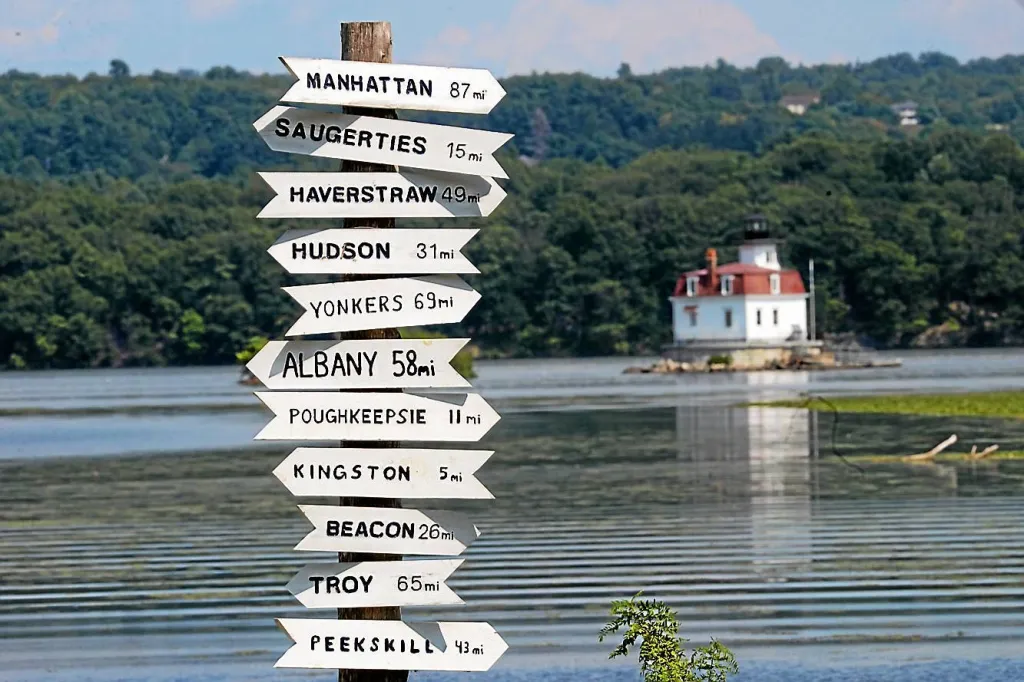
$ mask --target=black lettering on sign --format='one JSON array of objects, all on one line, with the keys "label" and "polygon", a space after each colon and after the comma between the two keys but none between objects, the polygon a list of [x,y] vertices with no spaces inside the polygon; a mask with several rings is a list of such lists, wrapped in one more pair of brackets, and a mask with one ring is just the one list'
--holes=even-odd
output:
[{"label": "black lettering on sign", "polygon": [[289,423],[294,424],[300,422],[304,424],[387,425],[403,425],[407,424],[426,425],[426,408],[304,408],[289,408]]},{"label": "black lettering on sign", "polygon": [[370,576],[311,576],[307,579],[313,584],[314,594],[324,593],[329,594],[352,594],[360,591],[367,593],[374,577]]},{"label": "black lettering on sign", "polygon": [[307,89],[358,92],[370,92],[382,94],[398,94],[431,98],[433,91],[433,79],[415,79],[406,77],[374,76],[363,77],[349,74],[333,74],[307,73],[306,84]]},{"label": "black lettering on sign", "polygon": [[316,319],[353,314],[370,314],[392,312],[400,312],[402,308],[402,301],[400,293],[392,295],[375,295],[332,300],[314,301],[310,303],[310,308]]},{"label": "black lettering on sign", "polygon": [[384,466],[373,464],[353,464],[350,469],[343,464],[308,463],[308,464],[293,464],[293,475],[295,479],[310,480],[360,480],[364,475],[370,480],[376,481],[382,478],[387,481],[411,481],[411,465],[388,465]]},{"label": "black lettering on sign", "polygon": [[349,242],[340,243],[324,242],[296,243],[291,243],[291,255],[294,260],[341,260],[372,259],[389,260],[391,255],[391,242],[361,242],[357,243]]},{"label": "black lettering on sign", "polygon": [[415,524],[411,522],[402,523],[393,521],[387,522],[377,520],[369,522],[345,520],[340,522],[332,519],[326,523],[326,533],[328,537],[339,537],[405,539],[415,539]]},{"label": "black lettering on sign", "polygon": [[437,201],[438,185],[429,185],[409,187],[396,187],[367,185],[358,187],[334,186],[316,186],[302,187],[292,186],[289,190],[289,200],[293,203],[379,203],[403,204],[410,203],[429,203]]},{"label": "black lettering on sign", "polygon": [[291,376],[297,378],[320,378],[340,376],[346,377],[353,376],[373,376],[375,365],[378,355],[378,351],[369,352],[359,351],[355,353],[335,351],[331,353],[323,351],[315,351],[311,358],[307,358],[302,352],[287,351],[282,375],[285,379]]}]

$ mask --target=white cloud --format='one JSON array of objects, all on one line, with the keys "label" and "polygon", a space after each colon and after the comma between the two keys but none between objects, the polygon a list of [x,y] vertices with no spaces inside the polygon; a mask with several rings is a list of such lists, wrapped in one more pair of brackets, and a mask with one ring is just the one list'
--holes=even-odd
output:
[{"label": "white cloud", "polygon": [[634,72],[643,73],[677,66],[712,63],[719,58],[741,65],[748,65],[767,55],[778,55],[784,52],[774,38],[758,29],[751,17],[727,0],[615,0],[600,2],[593,0],[517,0],[507,20],[500,26],[487,25],[476,27],[449,26],[436,37],[422,55],[420,61],[437,65],[468,66],[485,62],[496,65],[499,75],[520,74],[534,71],[611,73],[623,62],[629,63]]},{"label": "white cloud", "polygon": [[945,38],[966,48],[974,55],[993,57],[1024,52],[1024,3],[1019,0],[903,0],[902,14],[908,20],[929,26],[945,34]]}]

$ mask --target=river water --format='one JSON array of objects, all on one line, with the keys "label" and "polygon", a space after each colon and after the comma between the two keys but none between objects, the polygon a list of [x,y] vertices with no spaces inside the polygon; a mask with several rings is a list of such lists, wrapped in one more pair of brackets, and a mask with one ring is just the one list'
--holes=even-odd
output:
[{"label": "river water", "polygon": [[[735,407],[747,400],[860,393],[1024,389],[1024,352],[904,353],[904,367],[840,372],[662,376],[621,374],[635,359],[480,362],[475,385],[504,417],[479,446],[497,451],[478,476],[497,497],[492,501],[435,501],[416,506],[466,511],[483,532],[450,582],[465,606],[407,610],[407,619],[487,620],[510,642],[510,651],[482,680],[636,679],[635,667],[603,662],[614,643],[596,641],[612,600],[643,591],[678,610],[682,634],[698,644],[713,636],[737,651],[743,681],[1024,679],[1024,461],[988,461],[972,464],[866,463],[853,455],[919,453],[956,432],[961,444],[1024,449],[1024,422],[850,414]],[[333,679],[333,672],[275,671],[271,666],[290,641],[272,625],[275,617],[331,616],[330,612],[303,612],[284,586],[302,565],[328,557],[291,550],[309,529],[291,496],[269,473],[291,448],[288,444],[253,446],[251,438],[270,418],[231,368],[0,374],[0,681]],[[421,673],[416,679],[444,680],[455,675]]]}]

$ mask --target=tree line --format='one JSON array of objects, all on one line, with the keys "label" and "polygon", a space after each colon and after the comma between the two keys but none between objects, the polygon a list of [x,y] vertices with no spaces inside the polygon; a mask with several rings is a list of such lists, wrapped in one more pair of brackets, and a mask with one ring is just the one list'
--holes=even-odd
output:
[{"label": "tree line", "polygon": [[[746,213],[762,212],[785,237],[782,261],[805,272],[808,259],[815,259],[820,329],[856,334],[882,347],[921,344],[1007,344],[1024,342],[1024,264],[1020,210],[1024,193],[1024,152],[1011,136],[933,124],[925,134],[899,139],[846,139],[828,132],[809,132],[757,154],[732,150],[654,150],[618,167],[575,159],[555,159],[538,164],[507,158],[509,198],[491,218],[451,222],[448,226],[483,228],[465,250],[482,275],[465,277],[483,296],[461,325],[444,326],[445,335],[470,335],[486,356],[593,355],[653,352],[670,340],[668,298],[679,273],[701,265],[705,247],[719,247],[723,262],[735,258]],[[279,287],[317,279],[289,276],[265,251],[288,227],[328,227],[329,221],[258,221],[255,216],[271,194],[256,176],[128,179],[97,170],[59,179],[0,176],[0,363],[11,368],[230,363],[253,337],[279,338],[302,311]],[[445,221],[406,221],[407,227],[444,225]]]},{"label": "tree line", "polygon": [[[826,131],[844,140],[870,140],[903,136],[890,105],[909,99],[918,103],[920,122],[982,130],[987,126],[1005,126],[1007,133],[1024,143],[1024,55],[964,62],[940,53],[898,54],[854,65],[793,66],[777,56],[763,59],[753,68],[740,69],[723,61],[709,67],[673,69],[637,76],[624,64],[615,78],[598,78],[582,74],[537,74],[503,79],[507,95],[488,117],[402,113],[402,117],[515,133],[508,153],[537,161],[564,158],[621,166],[652,150],[702,147],[760,153],[807,132]],[[101,170],[113,176],[174,178],[182,174],[243,178],[258,170],[312,167],[308,159],[271,152],[250,127],[289,86],[292,78],[285,75],[253,75],[227,67],[215,67],[202,74],[191,71],[132,75],[129,65],[116,59],[104,75],[44,77],[10,70],[0,78],[0,172],[37,179]],[[803,116],[795,116],[778,105],[783,94],[817,93],[821,100]]]}]

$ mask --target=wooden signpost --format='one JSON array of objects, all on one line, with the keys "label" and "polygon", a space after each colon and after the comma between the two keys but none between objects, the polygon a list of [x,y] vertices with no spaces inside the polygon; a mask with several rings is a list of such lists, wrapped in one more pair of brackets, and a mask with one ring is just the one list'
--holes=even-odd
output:
[{"label": "wooden signpost", "polygon": [[253,124],[271,150],[317,157],[391,164],[405,167],[507,178],[507,174],[493,157],[494,152],[514,136],[509,134],[439,125],[300,109],[293,107],[275,107]]},{"label": "wooden signpost", "polygon": [[277,105],[253,125],[272,150],[342,160],[340,172],[289,172],[259,173],[275,194],[257,217],[271,219],[345,218],[341,228],[288,231],[268,250],[290,273],[340,275],[341,281],[284,288],[305,310],[286,335],[336,334],[334,341],[272,341],[250,361],[248,368],[269,390],[255,393],[275,415],[257,440],[340,441],[341,447],[297,447],[273,473],[296,496],[340,498],[340,505],[299,505],[313,527],[294,549],[338,553],[338,563],[309,564],[288,585],[288,590],[308,609],[337,608],[338,619],[278,619],[278,624],[294,643],[277,662],[277,668],[338,668],[340,682],[407,682],[409,670],[485,671],[491,668],[508,646],[489,624],[476,622],[401,622],[401,607],[463,603],[444,583],[462,559],[402,561],[403,554],[458,556],[480,535],[476,526],[462,514],[401,508],[401,499],[488,499],[492,497],[474,474],[493,453],[485,450],[401,449],[401,442],[477,442],[499,421],[499,415],[477,394],[419,396],[402,389],[463,388],[469,385],[449,364],[468,339],[404,340],[397,328],[460,322],[481,296],[455,275],[479,272],[460,252],[478,230],[428,229],[395,230],[395,218],[488,217],[506,196],[494,179],[508,177],[493,155],[511,135],[397,120],[397,109],[487,114],[506,93],[487,70],[391,64],[391,28],[387,22],[342,23],[342,60],[280,58],[297,80],[281,98],[281,103],[318,105],[320,110]]},{"label": "wooden signpost", "polygon": [[366,230],[357,233],[350,229],[306,230],[293,230],[284,234],[268,251],[289,273],[298,274],[470,274],[480,272],[460,251],[479,231],[474,229],[435,229],[396,229],[385,232]]},{"label": "wooden signpost", "polygon": [[492,178],[445,173],[404,170],[396,173],[370,172],[335,173],[287,172],[261,172],[260,176],[276,194],[256,217],[263,218],[442,218],[489,216],[505,198],[506,194]]}]

